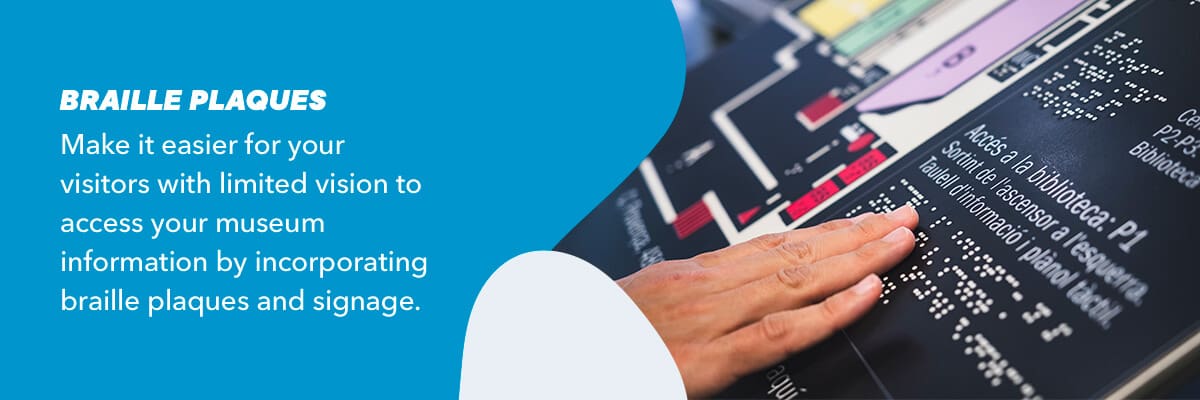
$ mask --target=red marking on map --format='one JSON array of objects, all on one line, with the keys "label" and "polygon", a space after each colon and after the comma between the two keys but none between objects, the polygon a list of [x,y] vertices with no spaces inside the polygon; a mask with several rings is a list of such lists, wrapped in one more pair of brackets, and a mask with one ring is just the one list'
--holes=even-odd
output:
[{"label": "red marking on map", "polygon": [[742,212],[737,215],[739,222],[744,225],[752,218],[761,210],[761,206],[758,206]]},{"label": "red marking on map", "polygon": [[712,215],[709,209],[702,201],[698,201],[686,209],[679,213],[673,224],[676,234],[679,239],[685,239],[709,223],[713,221]]},{"label": "red marking on map", "polygon": [[810,123],[814,123],[837,108],[842,105],[842,101],[831,92],[819,98],[803,108],[796,117]]},{"label": "red marking on map", "polygon": [[878,166],[886,160],[887,156],[877,149],[873,149],[855,161],[850,164],[840,172],[838,174],[838,178],[844,183],[848,185],[861,177],[871,170]]},{"label": "red marking on map", "polygon": [[852,153],[857,152],[866,148],[875,141],[876,135],[870,132],[868,132],[863,134],[857,139],[852,142],[848,145],[848,151]]},{"label": "red marking on map", "polygon": [[828,180],[813,189],[813,190],[798,198],[790,205],[785,210],[794,221],[798,219],[837,193],[840,189],[832,180]]}]

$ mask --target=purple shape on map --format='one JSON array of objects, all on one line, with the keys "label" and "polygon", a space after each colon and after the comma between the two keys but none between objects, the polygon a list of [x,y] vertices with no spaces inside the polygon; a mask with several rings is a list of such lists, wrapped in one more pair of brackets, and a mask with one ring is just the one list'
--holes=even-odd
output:
[{"label": "purple shape on map", "polygon": [[857,106],[858,111],[867,112],[890,108],[937,98],[945,95],[1054,22],[1081,4],[1085,0],[1015,0],[994,13],[952,41],[947,43],[861,102]]}]

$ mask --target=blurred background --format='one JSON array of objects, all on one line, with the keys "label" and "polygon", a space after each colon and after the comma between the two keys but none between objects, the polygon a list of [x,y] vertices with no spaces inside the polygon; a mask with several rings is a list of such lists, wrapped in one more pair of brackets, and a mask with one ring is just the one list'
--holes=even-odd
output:
[{"label": "blurred background", "polygon": [[711,56],[714,50],[750,32],[769,17],[769,12],[783,0],[672,0],[681,25],[686,50],[687,64],[689,69]]}]

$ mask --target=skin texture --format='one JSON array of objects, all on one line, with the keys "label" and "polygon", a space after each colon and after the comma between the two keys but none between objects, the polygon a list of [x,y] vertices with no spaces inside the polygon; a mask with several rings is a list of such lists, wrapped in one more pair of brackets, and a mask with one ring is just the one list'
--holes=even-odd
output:
[{"label": "skin texture", "polygon": [[833,220],[814,227],[762,236],[750,241],[687,259],[658,263],[617,281],[647,317],[663,339],[676,362],[690,397],[713,396],[741,376],[773,366],[790,355],[812,346],[865,314],[877,301],[881,293],[881,282],[877,275],[888,270],[910,253],[915,245],[912,230],[918,224],[918,215],[911,207],[905,206],[887,214],[863,214],[850,219]]}]

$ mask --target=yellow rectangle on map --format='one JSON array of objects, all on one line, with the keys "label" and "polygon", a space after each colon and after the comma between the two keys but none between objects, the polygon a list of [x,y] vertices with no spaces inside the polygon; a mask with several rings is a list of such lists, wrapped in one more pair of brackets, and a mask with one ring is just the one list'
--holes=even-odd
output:
[{"label": "yellow rectangle on map", "polygon": [[800,10],[797,14],[798,18],[819,34],[826,38],[831,40],[870,15],[890,0],[815,0]]}]

